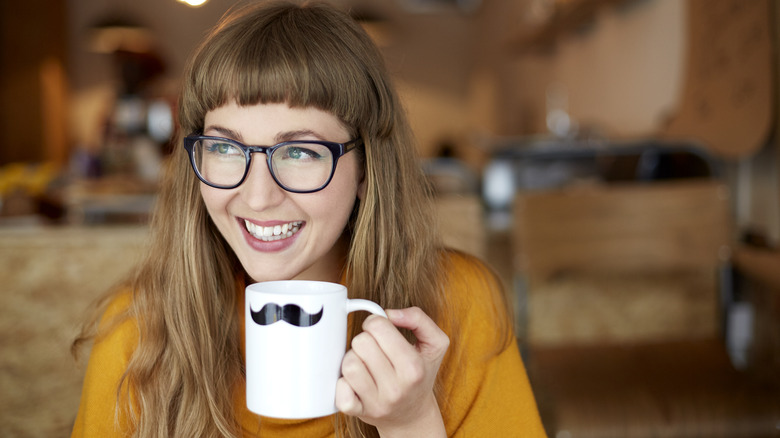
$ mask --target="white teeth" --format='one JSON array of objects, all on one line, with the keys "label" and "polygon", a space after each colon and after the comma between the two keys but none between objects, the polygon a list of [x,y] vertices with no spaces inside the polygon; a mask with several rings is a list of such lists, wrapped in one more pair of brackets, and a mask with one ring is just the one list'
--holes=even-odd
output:
[{"label": "white teeth", "polygon": [[270,227],[263,227],[255,224],[249,221],[245,220],[245,226],[248,232],[254,237],[260,240],[267,241],[274,241],[290,237],[297,232],[302,224],[302,221],[296,221]]}]

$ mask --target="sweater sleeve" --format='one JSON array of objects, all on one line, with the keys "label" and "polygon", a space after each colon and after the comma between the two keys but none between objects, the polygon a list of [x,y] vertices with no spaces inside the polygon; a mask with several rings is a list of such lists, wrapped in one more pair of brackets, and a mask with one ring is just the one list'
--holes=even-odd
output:
[{"label": "sweater sleeve", "polygon": [[440,372],[444,372],[442,384],[445,395],[442,400],[442,409],[448,436],[457,437],[492,436],[546,437],[537,407],[512,329],[511,319],[505,307],[500,284],[487,268],[475,259],[459,254],[453,254],[447,289],[451,323],[455,330],[450,330],[451,347]]},{"label": "sweater sleeve", "polygon": [[80,404],[71,437],[96,437],[105,438],[127,436],[127,422],[117,410],[118,387],[138,339],[138,332],[136,322],[130,319],[122,319],[114,326],[114,320],[128,308],[130,297],[128,293],[115,298],[108,307],[100,323],[100,330],[91,351],[84,379]]}]

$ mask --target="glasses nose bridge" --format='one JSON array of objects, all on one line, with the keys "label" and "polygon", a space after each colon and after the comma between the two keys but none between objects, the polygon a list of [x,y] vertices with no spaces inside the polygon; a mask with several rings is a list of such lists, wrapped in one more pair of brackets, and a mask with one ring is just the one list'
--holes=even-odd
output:
[{"label": "glasses nose bridge", "polygon": [[[274,150],[274,146],[250,146],[244,145],[244,147],[247,152],[247,165],[244,177],[244,180],[248,179],[251,172],[251,168],[258,165],[262,166],[265,170],[262,172],[268,172],[268,174],[278,186],[279,184],[272,168],[271,159],[271,155]],[[265,160],[263,160],[259,163],[253,165],[252,154],[261,153],[266,155]]]},{"label": "glasses nose bridge", "polygon": [[267,155],[268,156],[271,152],[273,147],[271,146],[245,146],[246,149],[250,155],[254,153],[262,153]]},{"label": "glasses nose bridge", "polygon": [[274,148],[273,146],[245,146],[247,153],[248,162],[247,163],[247,172],[249,172],[249,168],[252,161],[252,154],[261,153],[266,155],[265,159],[269,172],[270,170],[273,175],[273,171],[271,169],[271,156],[273,152]]}]

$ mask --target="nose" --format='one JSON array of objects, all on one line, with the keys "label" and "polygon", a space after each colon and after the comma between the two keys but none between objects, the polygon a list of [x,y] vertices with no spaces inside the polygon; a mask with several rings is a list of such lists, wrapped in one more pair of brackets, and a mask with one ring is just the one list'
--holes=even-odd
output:
[{"label": "nose", "polygon": [[253,158],[247,175],[243,183],[237,188],[240,192],[240,196],[244,202],[251,208],[256,211],[261,211],[280,204],[285,199],[286,191],[279,186],[273,178],[268,167],[264,154],[257,154]]}]

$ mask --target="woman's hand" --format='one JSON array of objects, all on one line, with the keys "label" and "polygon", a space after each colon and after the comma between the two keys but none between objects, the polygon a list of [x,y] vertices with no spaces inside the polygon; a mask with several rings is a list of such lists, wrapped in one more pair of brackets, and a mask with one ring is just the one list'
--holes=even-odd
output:
[{"label": "woman's hand", "polygon": [[[363,331],[352,340],[351,349],[346,354],[342,363],[342,377],[338,382],[336,392],[336,406],[343,413],[356,416],[365,422],[374,425],[383,437],[399,436],[410,437],[416,436],[433,437],[446,435],[440,411],[433,392],[433,387],[440,364],[449,345],[449,338],[421,309],[414,307],[400,310],[387,310],[388,319],[371,315],[363,324]],[[411,345],[393,325],[411,330],[417,338],[417,345]]]}]

